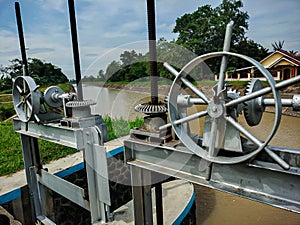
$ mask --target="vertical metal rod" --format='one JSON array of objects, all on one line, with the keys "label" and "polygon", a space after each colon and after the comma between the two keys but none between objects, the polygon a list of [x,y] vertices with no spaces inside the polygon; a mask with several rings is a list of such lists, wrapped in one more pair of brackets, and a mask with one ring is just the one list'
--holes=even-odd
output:
[{"label": "vertical metal rod", "polygon": [[30,199],[30,203],[32,208],[32,214],[33,212],[32,218],[34,222],[37,216],[41,214],[40,206],[39,202],[36,206],[36,199],[37,198],[33,197],[38,195],[36,187],[34,185],[33,180],[32,176],[35,176],[35,173],[31,175],[30,168],[34,166],[35,166],[35,164],[41,165],[39,154],[38,144],[37,139],[26,135],[21,134],[20,137],[21,137],[22,151],[24,159],[24,166],[26,177],[27,182],[29,190]]},{"label": "vertical metal rod", "polygon": [[[219,76],[218,86],[217,93],[220,93],[224,88],[225,73],[226,71],[228,60],[228,56],[223,56],[222,59]],[[231,38],[232,34],[233,23],[231,20],[231,22],[227,24],[226,29],[225,38],[224,40],[223,51],[229,51],[230,49]]]},{"label": "vertical metal rod", "polygon": [[151,104],[156,105],[158,104],[158,84],[157,79],[158,81],[157,74],[157,65],[156,44],[156,38],[155,17],[155,4],[154,0],[147,0],[147,6],[148,26],[148,33],[149,47],[150,63],[149,61],[150,67],[150,72],[151,92]]},{"label": "vertical metal rod", "polygon": [[143,188],[142,169],[134,166],[130,166],[132,187],[133,200],[134,212],[134,217],[135,225],[145,224],[144,223],[144,217],[145,219],[144,210],[144,203]]},{"label": "vertical metal rod", "polygon": [[152,201],[151,182],[151,171],[143,169],[142,170],[143,188],[143,193],[144,203],[143,208],[144,206],[144,216],[145,214],[144,223],[146,225],[153,225],[153,210]]},{"label": "vertical metal rod", "polygon": [[23,74],[24,76],[28,76],[28,66],[26,54],[26,51],[24,38],[23,29],[21,15],[20,6],[19,2],[15,2],[15,8],[17,24],[18,31],[19,37],[19,41],[21,53],[23,68]]},{"label": "vertical metal rod", "polygon": [[78,41],[77,35],[76,20],[75,13],[74,0],[68,0],[69,12],[70,22],[71,34],[73,50],[73,55],[75,72],[76,78],[77,92],[77,96],[79,101],[83,100],[83,96],[81,80],[80,60],[79,56]]},{"label": "vertical metal rod", "polygon": [[162,193],[162,183],[159,183],[155,185],[155,190],[156,206],[156,215],[157,225],[163,225],[163,210]]}]

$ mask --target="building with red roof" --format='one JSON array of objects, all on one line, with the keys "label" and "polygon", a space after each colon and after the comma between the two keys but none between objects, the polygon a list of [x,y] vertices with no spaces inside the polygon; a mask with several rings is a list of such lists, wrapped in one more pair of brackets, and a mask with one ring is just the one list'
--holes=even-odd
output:
[{"label": "building with red roof", "polygon": [[[293,54],[284,50],[277,50],[272,53],[265,58],[260,61],[260,62],[271,74],[275,80],[285,80],[293,77],[300,74],[300,54]],[[226,72],[226,76],[228,80],[248,80],[251,78],[257,78],[264,79],[263,75],[258,71],[256,67],[251,66],[247,67],[238,69],[233,72]]]}]

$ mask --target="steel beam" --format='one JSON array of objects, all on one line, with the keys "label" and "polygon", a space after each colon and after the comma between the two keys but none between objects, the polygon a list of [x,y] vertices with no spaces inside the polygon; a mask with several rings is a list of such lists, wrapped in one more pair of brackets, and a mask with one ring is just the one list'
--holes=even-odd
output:
[{"label": "steel beam", "polygon": [[47,172],[44,170],[40,170],[39,173],[41,174],[36,174],[38,182],[43,185],[61,195],[87,210],[90,210],[90,206],[88,201],[85,199],[86,197],[84,193],[84,189],[81,188],[65,180]]},{"label": "steel beam", "polygon": [[28,136],[48,141],[62,145],[80,150],[84,149],[83,140],[83,129],[79,128],[72,128],[66,127],[56,123],[39,124],[32,122],[26,122],[28,123],[23,122],[18,119],[13,119],[15,132]]},{"label": "steel beam", "polygon": [[[157,145],[131,139],[125,141],[125,154],[127,163],[133,167],[142,169],[189,181],[201,185],[250,199],[298,213],[300,213],[300,178],[299,165],[295,164],[288,170],[280,169],[278,165],[270,160],[269,162],[262,164],[262,160],[258,161],[256,158],[255,164],[243,163],[229,165],[212,163],[212,167],[210,180],[206,180],[206,174],[207,162],[194,154],[186,148],[175,143],[173,145]],[[270,147],[270,149],[286,159],[286,154],[289,154],[292,161],[299,158],[299,151],[292,151],[293,156],[286,150],[274,147]]]}]

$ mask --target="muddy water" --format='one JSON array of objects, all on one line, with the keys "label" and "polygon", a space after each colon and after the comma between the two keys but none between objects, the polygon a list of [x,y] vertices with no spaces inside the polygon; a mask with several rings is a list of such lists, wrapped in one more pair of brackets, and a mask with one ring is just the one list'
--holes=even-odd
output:
[{"label": "muddy water", "polygon": [[[232,195],[195,185],[197,197],[197,213],[198,225],[288,225],[300,225],[300,214],[294,213]],[[114,118],[122,117],[131,120],[137,117],[143,117],[143,114],[135,112],[134,107],[141,102],[149,101],[149,94],[145,93],[127,91],[111,90],[104,88],[88,87],[84,87],[84,95],[85,99],[95,99],[98,103],[92,110],[97,113],[110,115]],[[282,116],[280,126],[270,144],[273,145],[300,149],[300,143],[299,139],[300,133],[300,118],[286,116]],[[249,128],[241,115],[239,121],[245,128],[258,138],[262,140],[266,139],[270,133],[274,122],[274,114],[270,113],[264,113],[262,121],[259,126]],[[191,130],[200,134],[203,132],[203,118],[202,121],[196,120],[190,123]],[[191,108],[188,113],[192,113],[199,109]]]},{"label": "muddy water", "polygon": [[[150,101],[149,94],[147,93],[136,92],[124,90],[118,90],[89,86],[84,88],[84,99],[93,99],[98,103],[93,107],[92,112],[104,115],[109,115],[114,118],[118,118],[122,117],[125,119],[133,120],[137,117],[143,117],[144,114],[135,111],[134,108],[139,103]],[[300,143],[299,139],[300,131],[300,118],[288,116],[282,116],[280,126],[270,143],[271,145],[288,147],[291,148],[296,148],[300,149]],[[239,116],[239,122],[249,131],[254,135],[261,140],[266,140],[272,129],[274,122],[274,113],[264,113],[261,123],[257,126],[253,127],[248,127],[243,116]],[[204,119],[194,120],[189,123],[191,128],[192,132],[199,133],[201,136],[203,132],[203,123]],[[203,107],[199,107],[195,108],[193,107],[188,110],[188,114],[194,113],[197,111],[206,109]]]}]

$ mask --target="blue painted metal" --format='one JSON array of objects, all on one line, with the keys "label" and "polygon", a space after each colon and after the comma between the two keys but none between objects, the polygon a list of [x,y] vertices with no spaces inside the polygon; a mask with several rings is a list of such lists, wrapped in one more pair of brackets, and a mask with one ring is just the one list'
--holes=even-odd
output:
[{"label": "blue painted metal", "polygon": [[54,174],[57,176],[61,178],[65,177],[81,170],[84,169],[84,163],[82,162],[80,163],[75,165],[69,168],[63,170],[56,173]]},{"label": "blue painted metal", "polygon": [[190,211],[193,204],[195,200],[195,192],[193,192],[193,194],[189,202],[186,206],[182,213],[180,214],[174,222],[173,225],[180,225],[184,219]]},{"label": "blue painted metal", "polygon": [[15,189],[7,193],[0,196],[0,205],[21,197],[21,188],[16,188],[18,189]]},{"label": "blue painted metal", "polygon": [[106,156],[108,157],[106,158],[110,158],[122,152],[124,152],[124,146],[121,146],[119,147],[108,152],[107,152]]},{"label": "blue painted metal", "polygon": [[[0,205],[11,201],[21,197],[21,188],[17,188],[5,194],[1,195],[0,196]],[[84,169],[84,163],[82,162],[73,166],[55,173],[55,175],[61,178],[65,177],[81,170]],[[110,151],[106,153],[107,158],[110,158],[124,151],[124,147],[122,146],[119,147]]]}]

